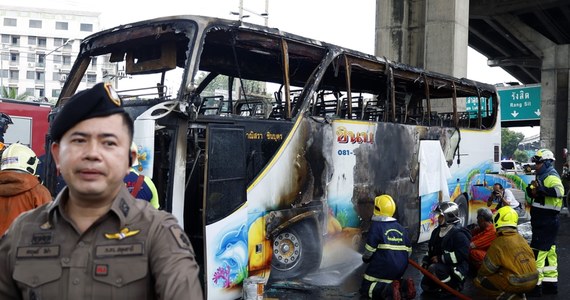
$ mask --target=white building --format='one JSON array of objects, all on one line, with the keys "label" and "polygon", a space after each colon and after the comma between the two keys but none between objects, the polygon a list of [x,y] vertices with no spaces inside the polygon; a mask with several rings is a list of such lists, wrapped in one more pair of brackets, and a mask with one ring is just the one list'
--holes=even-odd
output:
[{"label": "white building", "polygon": [[[30,99],[41,99],[46,97],[51,101],[57,99],[64,81],[71,68],[79,50],[80,40],[100,30],[99,13],[87,11],[73,11],[0,5],[0,86],[17,89],[18,95],[26,93]],[[101,66],[94,60],[81,83],[79,90],[87,88],[102,80]]]}]

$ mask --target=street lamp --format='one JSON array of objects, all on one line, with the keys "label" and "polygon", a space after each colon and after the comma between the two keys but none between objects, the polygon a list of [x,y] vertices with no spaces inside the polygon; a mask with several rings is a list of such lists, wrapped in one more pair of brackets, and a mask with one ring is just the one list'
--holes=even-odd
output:
[{"label": "street lamp", "polygon": [[43,83],[44,95],[43,97],[47,99],[47,88],[46,84],[47,66],[47,56],[62,48],[70,43],[71,43],[77,40],[82,40],[78,38],[71,38],[69,39],[68,39],[61,45],[52,50],[45,54],[44,55],[44,70]]}]

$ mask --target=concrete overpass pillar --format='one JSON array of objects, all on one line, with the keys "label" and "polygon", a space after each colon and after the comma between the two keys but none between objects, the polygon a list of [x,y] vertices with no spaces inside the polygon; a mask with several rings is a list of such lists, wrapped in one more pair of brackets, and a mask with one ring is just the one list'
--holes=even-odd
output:
[{"label": "concrete overpass pillar", "polygon": [[569,112],[570,92],[570,45],[558,45],[514,17],[506,15],[499,19],[502,26],[509,29],[510,33],[519,37],[530,50],[538,57],[542,57],[541,76],[541,105],[540,128],[540,139],[541,147],[550,149],[555,155],[556,160],[555,165],[556,169],[561,172],[564,161],[562,157],[562,152],[563,148],[570,147],[570,132],[568,131],[570,111]]},{"label": "concrete overpass pillar", "polygon": [[375,55],[429,70],[458,77],[466,77],[467,71],[468,28],[469,14],[469,1],[461,0],[441,0],[437,1],[417,0],[377,0]]},{"label": "concrete overpass pillar", "polygon": [[570,114],[569,110],[570,94],[569,90],[570,86],[570,45],[554,45],[554,46],[543,49],[543,56],[541,78],[542,83],[541,102],[541,126],[540,130],[541,136],[541,146],[552,150],[556,156],[555,168],[560,171],[564,162],[562,158],[562,154],[563,148],[567,148],[570,137],[568,127],[570,124],[568,117]]}]

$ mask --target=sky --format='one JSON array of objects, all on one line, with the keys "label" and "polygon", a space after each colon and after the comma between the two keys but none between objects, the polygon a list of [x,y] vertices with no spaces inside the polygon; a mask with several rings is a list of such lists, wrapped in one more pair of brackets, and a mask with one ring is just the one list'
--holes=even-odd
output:
[{"label": "sky", "polygon": [[[268,25],[284,31],[311,38],[324,41],[370,54],[374,54],[375,10],[376,0],[269,0],[268,12]],[[238,19],[236,15],[230,13],[239,11],[240,0],[160,0],[156,1],[124,0],[101,0],[97,1],[65,0],[19,0],[15,3],[20,6],[43,7],[58,9],[95,11],[101,13],[101,29],[107,29],[122,24],[157,17],[188,14],[209,16],[230,19]],[[487,66],[487,59],[476,51],[469,47],[468,55],[467,78],[491,84],[518,81],[500,68]],[[264,25],[265,19],[257,15],[264,13],[266,0],[243,0],[244,15],[251,15],[243,21]],[[537,134],[539,128],[516,128],[515,130],[530,135]],[[14,5],[14,0],[0,0],[0,4]],[[151,6],[146,3],[156,3]]]},{"label": "sky", "polygon": [[[307,37],[328,42],[370,54],[374,53],[375,0],[269,0],[268,25],[285,31]],[[101,12],[101,25],[103,30],[118,25],[151,18],[172,15],[190,14],[210,16],[231,19],[238,19],[231,12],[238,12],[240,0],[161,0],[152,2],[127,0],[100,0],[95,2],[82,0],[19,0],[16,4],[22,6],[45,7],[57,9],[82,10]],[[491,68],[486,65],[486,58],[469,47],[468,54],[468,78],[492,84],[517,80],[499,68]],[[243,0],[244,14],[251,15],[243,21],[260,24],[264,24],[265,19],[254,14],[262,14],[265,10],[265,0]],[[0,0],[0,4],[14,4],[13,0]],[[157,3],[161,5],[139,5],[142,3]],[[93,3],[100,4],[94,7]]]}]

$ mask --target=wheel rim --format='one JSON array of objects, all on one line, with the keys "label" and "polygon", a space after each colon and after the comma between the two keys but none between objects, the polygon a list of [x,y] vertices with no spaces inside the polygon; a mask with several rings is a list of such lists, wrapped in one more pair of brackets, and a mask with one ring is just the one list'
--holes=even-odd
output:
[{"label": "wheel rim", "polygon": [[292,268],[299,260],[301,253],[301,244],[297,236],[290,232],[282,232],[275,238],[273,248],[273,264],[275,268],[282,270],[287,270]]}]

